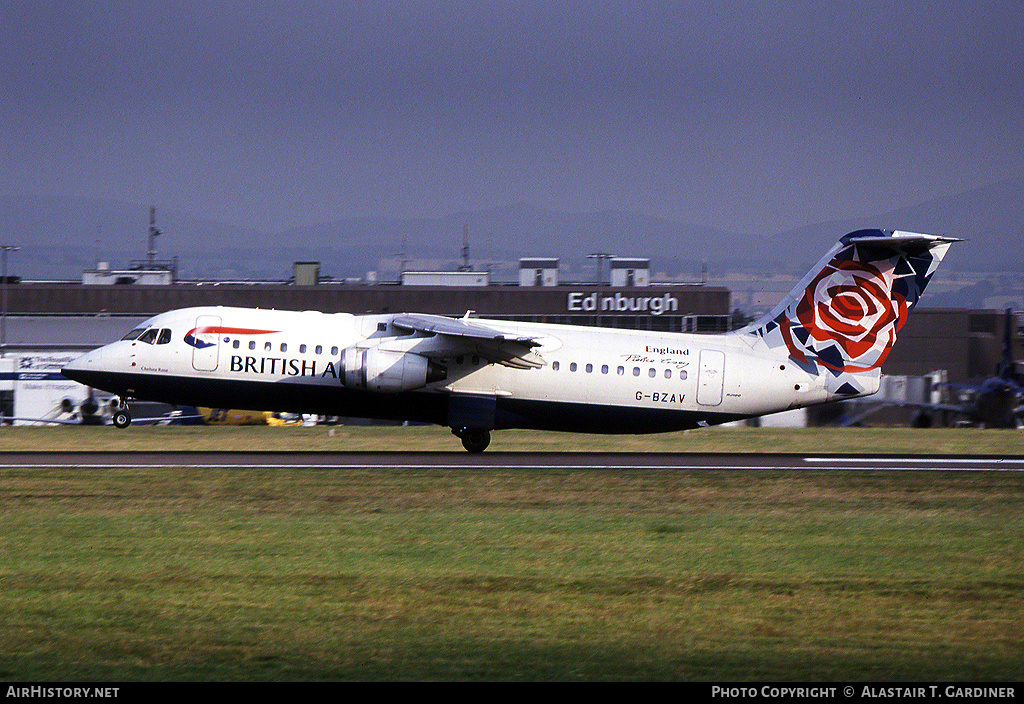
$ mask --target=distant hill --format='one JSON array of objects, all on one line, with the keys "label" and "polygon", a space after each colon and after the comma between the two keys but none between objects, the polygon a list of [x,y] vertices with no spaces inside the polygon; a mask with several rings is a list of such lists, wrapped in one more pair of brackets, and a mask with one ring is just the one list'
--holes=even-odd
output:
[{"label": "distant hill", "polygon": [[955,271],[977,273],[1024,273],[1024,179],[1011,179],[957,195],[936,199],[876,215],[831,222],[789,231],[771,238],[784,251],[797,251],[806,246],[824,246],[834,237],[832,233],[849,231],[864,227],[881,227],[957,237],[966,240],[964,244],[953,249],[944,265]]},{"label": "distant hill", "polygon": [[[969,240],[949,254],[948,271],[1019,274],[1024,270],[1024,205],[1021,198],[1024,179],[1017,179],[883,213],[833,221],[774,234],[730,233],[702,224],[679,223],[630,212],[565,213],[519,204],[428,219],[355,218],[305,226],[280,232],[259,232],[158,207],[158,258],[177,256],[182,278],[248,279],[252,278],[287,279],[295,261],[320,261],[322,274],[340,279],[378,272],[379,280],[395,280],[403,260],[408,268],[450,269],[460,265],[464,231],[468,226],[470,260],[477,269],[491,267],[497,280],[515,280],[518,259],[531,256],[559,257],[564,280],[594,280],[598,272],[587,254],[600,252],[650,258],[653,270],[674,278],[695,280],[705,266],[714,276],[729,271],[800,274],[841,234],[863,227],[883,227],[957,236]],[[37,196],[0,197],[0,239],[23,248],[11,257],[10,273],[26,279],[79,280],[82,270],[108,260],[115,269],[146,257],[149,204]]]},{"label": "distant hill", "polygon": [[[0,197],[0,236],[5,244],[19,245],[22,249],[10,257],[10,273],[25,279],[80,280],[83,269],[95,267],[98,261],[110,262],[113,268],[124,268],[133,260],[143,260],[147,258],[150,204],[102,200],[31,195]],[[162,234],[155,239],[159,260],[177,257],[185,277],[261,275],[287,276],[291,265],[266,256],[266,234],[161,208],[157,202],[157,226]]]},{"label": "distant hill", "polygon": [[460,265],[465,233],[468,229],[470,261],[478,269],[490,267],[498,280],[517,280],[518,259],[525,257],[560,257],[563,278],[593,280],[597,274],[594,260],[587,260],[587,254],[603,252],[623,256],[648,257],[659,271],[697,273],[708,242],[714,242],[736,252],[748,238],[708,228],[675,223],[638,214],[612,211],[574,214],[553,211],[522,204],[474,212],[464,212],[433,220],[396,220],[376,219],[346,220],[286,231],[277,239],[296,253],[308,253],[323,264],[323,271],[340,275],[356,275],[368,269],[379,270],[384,278],[396,279],[403,258],[411,268],[451,269]]}]

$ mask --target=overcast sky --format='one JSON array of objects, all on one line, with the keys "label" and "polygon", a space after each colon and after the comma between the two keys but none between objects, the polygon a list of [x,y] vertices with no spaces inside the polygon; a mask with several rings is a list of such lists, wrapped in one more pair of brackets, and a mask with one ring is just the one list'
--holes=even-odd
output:
[{"label": "overcast sky", "polygon": [[244,2],[233,0],[114,2],[107,0],[2,0],[1,192],[88,196],[144,203],[268,231],[355,216],[426,217],[522,202],[564,211],[627,210],[741,232],[772,232],[840,217],[870,215],[1024,174],[1024,2],[941,3],[919,0],[782,2],[677,0],[657,2],[429,0]]}]

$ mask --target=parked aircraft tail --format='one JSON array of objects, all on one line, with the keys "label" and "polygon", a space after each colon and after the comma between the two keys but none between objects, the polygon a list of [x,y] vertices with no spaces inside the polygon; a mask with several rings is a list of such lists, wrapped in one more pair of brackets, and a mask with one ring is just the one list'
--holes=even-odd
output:
[{"label": "parked aircraft tail", "polygon": [[1005,311],[1003,344],[1001,360],[997,372],[998,377],[1018,382],[1015,361],[1013,357],[1013,338],[1016,332],[1016,320],[1012,310],[1008,307]]},{"label": "parked aircraft tail", "polygon": [[916,305],[928,282],[954,239],[914,233],[873,229],[855,231],[843,237],[799,283],[773,311],[743,330],[761,338],[768,347],[788,355],[789,359],[811,373],[831,375],[827,387],[838,397],[872,393],[876,388],[880,370],[906,320],[908,312]]}]

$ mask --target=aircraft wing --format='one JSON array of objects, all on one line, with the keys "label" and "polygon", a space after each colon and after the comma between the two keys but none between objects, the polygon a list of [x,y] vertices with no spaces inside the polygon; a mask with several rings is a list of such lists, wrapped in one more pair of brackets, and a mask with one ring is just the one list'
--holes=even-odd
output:
[{"label": "aircraft wing", "polygon": [[534,337],[510,335],[489,325],[473,321],[423,314],[408,314],[394,317],[392,324],[399,328],[442,337],[443,341],[430,356],[447,357],[468,353],[474,353],[491,362],[518,369],[539,368],[547,363],[533,349],[543,344]]},{"label": "aircraft wing", "polygon": [[887,408],[908,408],[922,411],[943,412],[970,415],[971,409],[964,405],[894,401],[879,401],[870,404],[868,409],[854,416],[848,418],[842,423],[843,427],[855,426],[870,416]]},{"label": "aircraft wing", "polygon": [[[52,418],[14,417],[4,416],[3,421],[16,421],[46,424],[71,425],[87,425],[78,418],[68,418],[66,419]],[[195,419],[204,417],[200,415],[184,415],[182,416],[163,416],[143,418],[133,418],[132,422],[136,424],[168,422],[174,422],[182,420]],[[109,420],[103,420],[101,424],[109,424]]]},{"label": "aircraft wing", "polygon": [[939,382],[934,384],[934,386],[938,386],[974,393],[979,393],[984,389],[980,385],[961,384],[946,382]]},{"label": "aircraft wing", "polygon": [[910,408],[922,410],[941,411],[955,413],[970,414],[970,406],[966,404],[953,404],[931,403],[900,401],[882,401],[881,404],[885,406],[891,406],[903,408]]},{"label": "aircraft wing", "polygon": [[132,424],[140,424],[151,423],[158,424],[162,423],[173,424],[180,421],[198,419],[202,419],[203,415],[180,415],[176,416],[172,415],[166,415],[164,416],[160,416],[144,418],[132,418]]},{"label": "aircraft wing", "polygon": [[30,417],[20,417],[4,416],[2,420],[5,422],[12,421],[16,421],[49,424],[72,425],[82,425],[81,419],[38,418]]}]

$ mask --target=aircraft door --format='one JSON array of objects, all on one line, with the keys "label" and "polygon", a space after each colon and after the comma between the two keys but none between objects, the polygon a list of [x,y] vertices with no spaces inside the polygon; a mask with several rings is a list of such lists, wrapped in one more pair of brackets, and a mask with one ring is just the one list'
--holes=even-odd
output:
[{"label": "aircraft door", "polygon": [[715,350],[701,350],[699,361],[697,397],[698,404],[709,406],[721,405],[723,397],[725,353]]},{"label": "aircraft door", "polygon": [[215,371],[218,367],[220,327],[222,320],[220,316],[202,315],[197,317],[195,329],[190,336],[190,343],[193,347],[193,368],[198,371]]}]

